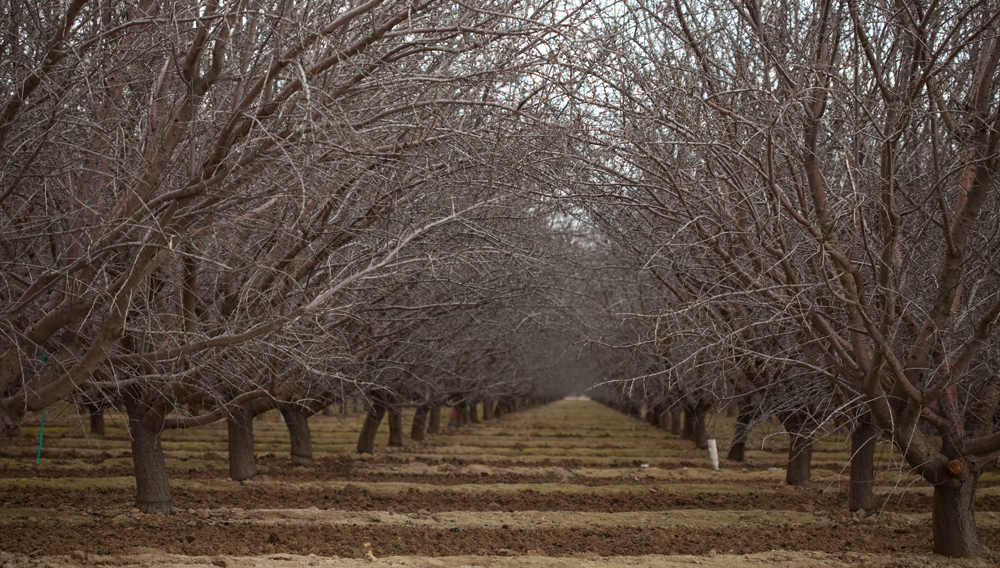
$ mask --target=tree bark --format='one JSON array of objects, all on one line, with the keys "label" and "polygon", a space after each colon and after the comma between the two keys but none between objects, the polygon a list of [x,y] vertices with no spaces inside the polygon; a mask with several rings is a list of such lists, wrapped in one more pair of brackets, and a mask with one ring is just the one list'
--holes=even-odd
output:
[{"label": "tree bark", "polygon": [[429,417],[427,431],[430,434],[439,434],[440,430],[440,420],[441,416],[440,407],[436,406],[432,406],[429,410]]},{"label": "tree bark", "polygon": [[381,422],[386,413],[386,408],[383,404],[375,402],[366,415],[357,445],[357,452],[373,454],[375,438]]},{"label": "tree bark", "polygon": [[255,478],[257,474],[254,452],[253,437],[253,414],[245,408],[237,408],[227,420],[229,462],[231,479],[235,481],[243,481]]},{"label": "tree bark", "polygon": [[452,433],[457,432],[459,428],[462,424],[462,414],[461,405],[455,405],[452,410],[449,421],[447,425],[447,432]]},{"label": "tree bark", "polygon": [[429,411],[428,406],[418,406],[413,419],[411,430],[411,439],[414,441],[423,441],[425,438],[425,428]]},{"label": "tree bark", "polygon": [[698,403],[695,407],[693,412],[692,439],[698,449],[706,450],[708,447],[706,423],[706,419],[709,406]]},{"label": "tree bark", "polygon": [[974,503],[979,474],[969,471],[968,464],[963,464],[964,470],[958,475],[951,476],[942,483],[934,485],[932,520],[932,528],[935,554],[953,557],[974,557],[983,556],[985,552],[978,535],[974,514]]},{"label": "tree bark", "polygon": [[488,421],[494,419],[495,415],[494,414],[495,402],[491,399],[484,399],[483,404],[483,420]]},{"label": "tree bark", "polygon": [[473,424],[477,424],[481,422],[478,416],[478,402],[474,401],[468,404],[469,411],[469,415],[470,419]]},{"label": "tree bark", "polygon": [[311,432],[308,420],[310,412],[301,406],[297,405],[283,404],[280,409],[290,436],[290,455],[292,464],[307,465],[312,464],[312,455]]},{"label": "tree bark", "polygon": [[693,439],[694,419],[694,413],[691,407],[688,406],[683,409],[682,426],[680,436],[683,440],[689,440]]},{"label": "tree bark", "polygon": [[743,462],[745,458],[745,447],[749,438],[753,416],[755,410],[751,403],[744,402],[741,406],[737,417],[734,434],[730,448],[726,459],[738,462]]},{"label": "tree bark", "polygon": [[875,510],[876,506],[873,490],[874,478],[874,459],[877,440],[879,433],[868,412],[864,411],[857,419],[851,438],[851,451],[852,449],[849,493],[848,498],[850,511],[863,510],[870,513]]},{"label": "tree bark", "polygon": [[642,420],[643,418],[641,410],[641,404],[630,400],[627,404],[628,415],[632,417],[637,419]]},{"label": "tree bark", "polygon": [[813,448],[813,439],[812,434],[809,430],[812,423],[803,413],[796,412],[787,417],[783,423],[790,436],[789,453],[786,474],[786,483],[790,486],[808,487],[810,483],[811,471],[811,460]]},{"label": "tree bark", "polygon": [[464,403],[458,406],[461,418],[461,426],[465,426],[471,423],[470,410],[470,406],[468,403]]},{"label": "tree bark", "polygon": [[169,485],[161,441],[161,423],[152,421],[150,408],[132,396],[126,396],[125,401],[131,440],[133,466],[137,489],[135,506],[142,512],[168,514],[172,508],[172,496]]},{"label": "tree bark", "polygon": [[403,437],[402,414],[400,410],[394,406],[388,409],[389,436],[388,445],[392,447],[402,447],[404,443]]},{"label": "tree bark", "polygon": [[680,409],[670,409],[670,434],[677,436],[682,436],[682,414]]},{"label": "tree bark", "polygon": [[103,409],[97,406],[91,405],[86,406],[90,412],[89,416],[90,428],[90,434],[94,436],[105,436],[105,419]]}]

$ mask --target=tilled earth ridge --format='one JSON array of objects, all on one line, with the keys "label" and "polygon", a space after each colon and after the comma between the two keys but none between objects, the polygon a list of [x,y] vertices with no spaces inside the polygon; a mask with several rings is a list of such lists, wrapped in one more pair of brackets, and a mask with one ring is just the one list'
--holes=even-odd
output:
[{"label": "tilled earth ridge", "polygon": [[[558,565],[558,558],[609,566],[626,557],[638,565],[669,566],[729,559],[725,565],[932,565],[930,520],[931,494],[927,485],[900,471],[886,471],[879,480],[880,515],[867,518],[846,514],[846,456],[842,442],[817,446],[813,489],[782,488],[781,447],[751,453],[748,463],[714,472],[704,468],[705,457],[685,442],[591,403],[565,401],[463,429],[456,435],[430,436],[430,443],[408,445],[358,459],[342,450],[317,454],[316,466],[290,467],[281,455],[288,450],[280,423],[265,420],[256,425],[261,475],[258,481],[240,484],[225,480],[218,439],[183,437],[165,440],[176,513],[167,516],[145,515],[131,508],[135,489],[121,449],[101,449],[109,458],[93,458],[95,441],[65,430],[54,453],[37,468],[23,457],[24,439],[0,448],[0,550],[0,565],[58,564],[271,566],[352,564],[354,559],[397,557],[396,564],[420,566],[509,565]],[[1000,479],[986,475],[976,503],[981,538],[988,547],[1000,541]],[[566,432],[582,432],[580,425],[601,419],[609,426],[599,447]],[[341,418],[317,422],[316,437],[349,434],[357,424]],[[530,455],[498,459],[498,453],[528,451]],[[120,434],[111,433],[103,446],[119,444]],[[924,558],[915,564],[898,564],[900,558]],[[682,557],[662,555],[697,555],[696,561],[681,562]],[[615,457],[615,448],[627,448],[626,457]],[[962,561],[955,565],[979,566],[981,561]],[[764,558],[775,549],[787,556]],[[547,451],[574,456],[546,457]],[[456,555],[468,555],[474,560],[455,560]]]}]

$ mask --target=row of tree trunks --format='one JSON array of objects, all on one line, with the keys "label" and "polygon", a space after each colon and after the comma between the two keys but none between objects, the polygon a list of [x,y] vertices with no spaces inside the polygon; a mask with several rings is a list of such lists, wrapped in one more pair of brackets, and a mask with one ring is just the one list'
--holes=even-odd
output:
[{"label": "row of tree trunks", "polygon": [[[864,510],[872,513],[876,508],[873,491],[874,471],[874,454],[880,431],[865,411],[856,418],[852,432],[852,452],[848,500],[850,511]],[[811,463],[814,441],[814,432],[818,425],[810,413],[801,411],[788,413],[779,417],[789,436],[789,449],[786,473],[786,483],[791,486],[809,486],[811,475]],[[644,418],[650,424],[691,441],[700,449],[707,449],[706,419],[711,403],[699,401],[693,404],[667,406],[660,402],[649,406]],[[738,411],[734,435],[727,456],[731,461],[744,462],[746,448],[758,408],[749,397],[742,397]],[[642,416],[638,406],[633,400],[623,401],[604,401],[607,406],[631,416]]]}]

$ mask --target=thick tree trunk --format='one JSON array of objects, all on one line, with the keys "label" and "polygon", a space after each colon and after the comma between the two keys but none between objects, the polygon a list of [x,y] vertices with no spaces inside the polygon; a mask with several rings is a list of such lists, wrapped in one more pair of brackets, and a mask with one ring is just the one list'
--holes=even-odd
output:
[{"label": "thick tree trunk", "polygon": [[974,514],[974,501],[979,474],[968,471],[968,464],[963,464],[964,469],[959,475],[951,476],[943,483],[934,485],[932,520],[932,528],[935,554],[953,557],[974,557],[983,556],[985,552],[978,535]]},{"label": "thick tree trunk", "polygon": [[425,438],[425,428],[429,411],[428,406],[418,406],[413,419],[411,430],[411,439],[414,441],[423,441]]},{"label": "thick tree trunk", "polygon": [[253,479],[257,474],[254,452],[253,431],[253,414],[245,408],[237,408],[227,420],[229,462],[231,479],[235,481],[241,481]]},{"label": "thick tree trunk", "polygon": [[402,447],[404,443],[402,416],[401,410],[394,406],[388,409],[389,436],[388,445],[394,447]]},{"label": "thick tree trunk", "polygon": [[364,421],[357,445],[357,452],[373,454],[376,435],[381,422],[386,413],[386,407],[379,403],[375,403],[369,410]]},{"label": "thick tree trunk", "polygon": [[658,416],[656,410],[653,405],[647,405],[647,409],[645,414],[645,418],[646,422],[652,426],[656,426],[658,421]]},{"label": "thick tree trunk", "polygon": [[478,402],[474,401],[469,403],[469,415],[472,423],[477,424],[481,422],[478,416]]},{"label": "thick tree trunk", "polygon": [[90,429],[90,434],[94,436],[105,436],[105,418],[103,410],[97,406],[88,405],[87,407],[90,413],[89,415]]},{"label": "thick tree trunk", "polygon": [[134,474],[137,489],[135,507],[145,513],[158,513],[167,514],[171,512],[172,504],[172,496],[169,485],[161,441],[161,425],[150,421],[150,409],[141,402],[128,395],[125,400],[125,405],[128,415]]},{"label": "thick tree trunk", "polygon": [[428,434],[439,434],[440,430],[440,422],[441,416],[440,407],[436,406],[432,406],[429,410],[429,416],[427,430]]},{"label": "thick tree trunk", "polygon": [[868,413],[864,412],[857,420],[851,438],[851,446],[852,454],[851,459],[850,484],[848,498],[850,511],[864,510],[871,513],[876,507],[873,490],[874,476],[874,459],[877,439],[879,432]]},{"label": "thick tree trunk", "polygon": [[783,423],[790,436],[789,453],[786,474],[786,483],[790,486],[808,487],[810,483],[811,471],[811,460],[814,442],[810,428],[812,421],[805,415],[801,413],[794,413],[785,419]]},{"label": "thick tree trunk", "polygon": [[312,463],[312,454],[311,433],[308,421],[311,412],[298,405],[282,405],[280,409],[281,413],[284,418],[290,437],[290,456],[293,464],[308,465]]},{"label": "thick tree trunk", "polygon": [[461,418],[461,425],[463,426],[468,425],[471,421],[470,405],[468,403],[464,403],[459,406]]},{"label": "thick tree trunk", "polygon": [[741,406],[737,417],[734,434],[728,454],[727,459],[738,462],[743,462],[745,458],[745,447],[749,438],[753,416],[755,410],[751,403],[744,402]]},{"label": "thick tree trunk", "polygon": [[494,419],[495,415],[494,414],[495,404],[493,400],[489,399],[485,399],[483,402],[483,420],[488,421]]}]

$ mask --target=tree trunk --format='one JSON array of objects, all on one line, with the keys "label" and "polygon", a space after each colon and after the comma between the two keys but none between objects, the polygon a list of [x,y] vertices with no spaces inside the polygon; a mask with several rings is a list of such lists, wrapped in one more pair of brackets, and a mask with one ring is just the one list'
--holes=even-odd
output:
[{"label": "tree trunk", "polygon": [[158,513],[167,514],[171,512],[172,504],[172,496],[169,485],[161,441],[161,425],[150,421],[150,408],[131,396],[125,396],[125,405],[128,415],[134,474],[137,489],[135,507],[145,513]]},{"label": "tree trunk", "polygon": [[876,506],[873,490],[874,474],[874,459],[877,440],[879,433],[868,412],[864,411],[857,419],[851,438],[851,451],[852,449],[849,494],[849,511],[863,510],[870,513],[875,510]]},{"label": "tree trunk", "polygon": [[968,464],[963,464],[965,470],[959,475],[951,476],[942,483],[934,485],[932,521],[934,552],[941,555],[953,557],[974,557],[983,556],[985,552],[978,535],[974,514],[974,503],[979,474],[969,471]]},{"label": "tree trunk", "polygon": [[460,425],[463,426],[467,425],[471,422],[470,413],[470,406],[468,403],[459,404],[459,408],[461,419]]},{"label": "tree trunk", "polygon": [[283,405],[279,408],[284,419],[290,436],[290,456],[293,464],[308,465],[312,463],[312,454],[311,433],[308,421],[310,412],[298,405]]},{"label": "tree trunk", "polygon": [[386,413],[386,407],[379,403],[374,403],[367,413],[359,438],[357,446],[357,452],[373,454],[376,435],[381,422]]},{"label": "tree trunk", "polygon": [[257,473],[255,461],[253,437],[253,414],[245,408],[238,408],[233,412],[231,417],[227,419],[230,478],[235,481],[243,481],[255,478]]},{"label": "tree trunk", "polygon": [[418,406],[413,419],[411,430],[411,439],[414,441],[423,441],[425,438],[425,428],[429,411],[428,406]]},{"label": "tree trunk", "polygon": [[469,416],[472,423],[475,424],[481,423],[478,417],[478,402],[475,401],[468,404],[469,410]]},{"label": "tree trunk", "polygon": [[432,406],[429,410],[429,417],[427,429],[427,432],[431,434],[439,434],[440,428],[440,422],[441,416],[440,407],[436,406]]},{"label": "tree trunk", "polygon": [[388,445],[392,447],[403,447],[403,436],[402,415],[401,410],[394,406],[388,409],[389,436]]},{"label": "tree trunk", "polygon": [[680,435],[683,440],[690,440],[693,438],[694,420],[694,413],[692,407],[685,407],[683,411],[681,435]]},{"label": "tree trunk", "polygon": [[814,442],[810,428],[812,421],[802,413],[794,413],[782,422],[789,434],[790,438],[788,461],[786,473],[786,483],[790,486],[808,487],[810,483],[811,471],[811,460]]},{"label": "tree trunk", "polygon": [[708,405],[699,404],[695,406],[693,413],[692,434],[692,440],[695,442],[696,448],[704,450],[708,449],[707,428],[707,419]]},{"label": "tree trunk", "polygon": [[483,402],[483,420],[488,421],[494,419],[494,413],[495,403],[490,399],[485,399]]},{"label": "tree trunk", "polygon": [[642,420],[643,418],[641,410],[641,404],[633,401],[629,401],[627,407],[628,411],[628,415],[636,419]]},{"label": "tree trunk", "polygon": [[105,436],[105,418],[103,410],[97,406],[88,406],[90,427],[90,434],[94,436]]},{"label": "tree trunk", "polygon": [[682,414],[680,409],[670,409],[670,432],[672,435],[681,436],[682,432]]},{"label": "tree trunk", "polygon": [[752,403],[744,401],[740,408],[736,422],[734,434],[728,454],[726,459],[738,462],[743,462],[745,458],[745,447],[750,435],[752,421],[755,410]]},{"label": "tree trunk", "polygon": [[452,410],[449,421],[447,425],[447,432],[452,433],[457,432],[459,428],[462,424],[462,414],[461,405],[455,405]]}]

